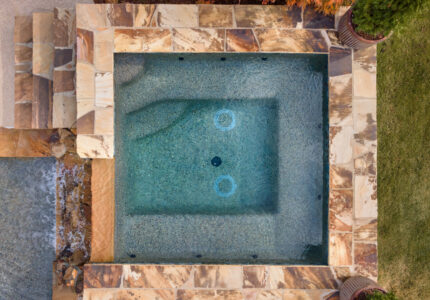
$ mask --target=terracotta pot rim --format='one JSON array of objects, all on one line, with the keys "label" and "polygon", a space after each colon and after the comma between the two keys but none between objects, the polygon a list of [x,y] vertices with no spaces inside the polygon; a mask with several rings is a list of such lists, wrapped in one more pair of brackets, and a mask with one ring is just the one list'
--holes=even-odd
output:
[{"label": "terracotta pot rim", "polygon": [[371,285],[364,288],[359,289],[356,291],[354,293],[351,299],[352,300],[354,300],[363,292],[370,290],[374,291],[377,290],[385,294],[387,293],[384,289],[378,286],[374,285]]},{"label": "terracotta pot rim", "polygon": [[369,40],[363,37],[357,33],[352,25],[352,13],[353,7],[351,7],[347,12],[347,25],[352,35],[357,39],[364,43],[371,44],[376,44],[387,39],[387,36],[384,36],[383,38],[375,40]]}]

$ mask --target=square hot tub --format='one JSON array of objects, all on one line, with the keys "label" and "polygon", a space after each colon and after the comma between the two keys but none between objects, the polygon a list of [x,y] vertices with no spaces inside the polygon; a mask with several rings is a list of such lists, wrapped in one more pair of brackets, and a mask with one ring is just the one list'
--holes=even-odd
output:
[{"label": "square hot tub", "polygon": [[327,264],[328,132],[327,99],[327,55],[257,54],[173,54],[115,54],[115,101],[116,197],[115,261],[121,262],[166,263],[259,263],[282,264]]}]

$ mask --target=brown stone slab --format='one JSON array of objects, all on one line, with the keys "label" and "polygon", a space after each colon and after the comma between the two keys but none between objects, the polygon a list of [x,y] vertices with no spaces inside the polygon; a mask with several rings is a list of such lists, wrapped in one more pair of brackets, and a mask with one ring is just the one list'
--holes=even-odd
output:
[{"label": "brown stone slab", "polygon": [[14,37],[14,43],[28,43],[32,42],[33,34],[33,23],[32,16],[15,16]]},{"label": "brown stone slab", "polygon": [[360,275],[369,277],[373,279],[377,279],[378,274],[377,251],[377,245],[372,243],[360,243],[356,242],[354,245],[354,253],[355,271]]},{"label": "brown stone slab", "polygon": [[339,231],[343,231],[352,232],[353,218],[353,190],[331,190],[329,196],[329,230]]},{"label": "brown stone slab", "polygon": [[66,92],[75,90],[75,71],[54,71],[53,82],[54,93]]},{"label": "brown stone slab", "polygon": [[330,165],[330,187],[331,189],[342,188],[352,188],[352,167],[345,165],[342,166]]},{"label": "brown stone slab", "polygon": [[14,129],[8,129],[0,127],[0,157],[12,157],[16,156],[16,152],[19,136],[19,131]]},{"label": "brown stone slab", "polygon": [[157,22],[160,27],[198,27],[198,9],[196,5],[171,5],[159,4],[157,6],[157,10],[155,18]]},{"label": "brown stone slab", "polygon": [[93,29],[110,27],[110,22],[107,17],[107,13],[108,7],[112,4],[96,4],[98,5],[90,4],[82,4],[76,3],[76,24],[78,28],[94,30]]},{"label": "brown stone slab", "polygon": [[329,121],[330,125],[343,126],[353,126],[352,105],[352,80],[353,82],[352,74],[346,74],[337,76],[329,77]]},{"label": "brown stone slab", "polygon": [[330,231],[329,238],[329,265],[334,266],[341,266],[352,265],[353,262],[352,257],[352,245],[353,237],[352,233],[331,233]]},{"label": "brown stone slab", "polygon": [[120,287],[121,281],[121,277],[123,272],[122,269],[122,265],[99,265],[91,264],[89,265],[85,265],[84,270],[84,289],[89,288],[116,288]]},{"label": "brown stone slab", "polygon": [[371,242],[377,242],[377,219],[356,219],[354,223],[354,241]]},{"label": "brown stone slab", "polygon": [[241,291],[235,290],[178,290],[176,299],[179,300],[218,300],[222,299],[227,300],[242,300],[244,299],[242,295]]},{"label": "brown stone slab", "polygon": [[178,265],[124,265],[124,282],[123,284],[125,288],[184,288],[191,279],[192,266]]},{"label": "brown stone slab", "polygon": [[115,173],[115,161],[112,159],[94,159],[92,163],[92,176],[91,180],[92,202],[92,215],[91,222],[92,226],[91,241],[91,262],[112,262],[114,258],[114,235],[115,199],[114,185]]},{"label": "brown stone slab", "polygon": [[16,154],[17,157],[45,157],[52,156],[51,145],[54,141],[53,137],[56,135],[56,130],[21,130],[20,133],[17,145]]},{"label": "brown stone slab", "polygon": [[28,103],[16,103],[14,109],[14,128],[19,129],[28,129],[32,128],[32,103],[30,102]]},{"label": "brown stone slab", "polygon": [[268,266],[268,288],[273,289],[336,289],[339,287],[339,283],[330,268],[326,266],[317,266],[313,267],[307,266]]},{"label": "brown stone slab", "polygon": [[93,32],[88,30],[78,28],[77,31],[77,57],[78,61],[85,62],[92,64],[94,59],[93,60],[94,52],[94,43]]},{"label": "brown stone slab", "polygon": [[114,33],[114,44],[115,52],[170,52],[172,49],[172,42],[171,31],[168,29],[116,29]]},{"label": "brown stone slab", "polygon": [[33,95],[32,118],[32,128],[37,129],[52,128],[52,122],[53,90],[53,85],[52,80],[47,79],[39,76],[33,75]]},{"label": "brown stone slab", "polygon": [[266,52],[280,52],[303,53],[324,53],[328,52],[328,47],[326,42],[320,31],[314,31],[302,29],[255,29],[256,36],[260,44],[260,50]]},{"label": "brown stone slab", "polygon": [[62,93],[60,94],[54,94],[53,99],[53,128],[76,128],[77,108],[76,96],[72,94],[66,94]]},{"label": "brown stone slab", "polygon": [[78,134],[93,134],[94,132],[94,127],[95,111],[93,110],[81,116],[79,116],[79,102],[78,105],[78,113],[77,126],[77,130]]},{"label": "brown stone slab", "polygon": [[[242,292],[244,299],[248,299],[269,300],[282,300],[284,299],[285,291],[283,290],[275,290],[255,289],[246,289],[242,291]],[[298,298],[293,298],[296,299]]]},{"label": "brown stone slab", "polygon": [[235,289],[242,288],[243,283],[242,274],[242,270],[241,266],[217,265],[201,265],[199,266],[195,266],[194,282],[194,286],[198,288],[212,288]]},{"label": "brown stone slab", "polygon": [[325,15],[316,11],[313,7],[307,7],[304,9],[303,18],[303,27],[305,28],[320,29],[334,29],[335,25],[335,20],[334,16],[330,15]]},{"label": "brown stone slab", "polygon": [[33,46],[33,58],[32,56],[33,64],[33,74],[45,77],[45,78],[52,79],[52,75],[54,56],[54,48],[52,44],[48,43],[34,43]]},{"label": "brown stone slab", "polygon": [[199,27],[233,27],[233,7],[229,5],[199,5]]},{"label": "brown stone slab", "polygon": [[30,47],[26,45],[15,45],[14,54],[15,52],[15,64],[24,63],[28,63],[32,61],[32,47]]},{"label": "brown stone slab", "polygon": [[54,58],[54,67],[60,67],[68,64],[72,62],[73,60],[73,49],[55,49]]},{"label": "brown stone slab", "polygon": [[225,31],[221,29],[212,29],[210,28],[204,29],[180,28],[176,28],[172,30],[173,34],[173,45],[174,51],[185,52],[224,52],[224,39]]},{"label": "brown stone slab", "polygon": [[257,41],[252,30],[253,29],[226,29],[226,43],[227,51],[238,52],[258,52],[259,48]]},{"label": "brown stone slab", "polygon": [[126,3],[121,3],[123,4],[117,4],[109,6],[107,12],[107,17],[110,22],[111,26],[116,26],[133,27],[134,7],[134,5]]},{"label": "brown stone slab", "polygon": [[352,59],[351,50],[349,49],[345,49],[333,47],[331,47],[329,53],[329,76],[338,76],[348,74],[352,74]]},{"label": "brown stone slab", "polygon": [[266,267],[264,266],[244,266],[243,269],[243,288],[264,288],[266,285],[266,280],[267,274]]},{"label": "brown stone slab", "polygon": [[54,17],[53,21],[54,35],[54,47],[73,47],[75,36],[76,27],[75,20],[75,13],[73,9],[58,8],[54,8]]},{"label": "brown stone slab", "polygon": [[275,6],[239,5],[235,5],[234,10],[237,27],[269,28],[296,28],[298,23],[301,22],[301,9],[296,6],[289,7],[285,6]]},{"label": "brown stone slab", "polygon": [[149,5],[141,4],[139,5],[135,5],[134,18],[134,27],[148,27],[153,16],[155,9],[156,5]]},{"label": "brown stone slab", "polygon": [[33,43],[53,43],[53,39],[54,35],[53,28],[54,12],[34,12],[33,15]]},{"label": "brown stone slab", "polygon": [[14,80],[15,96],[15,102],[26,101],[32,101],[33,97],[33,75],[30,73],[16,73],[15,76]]}]

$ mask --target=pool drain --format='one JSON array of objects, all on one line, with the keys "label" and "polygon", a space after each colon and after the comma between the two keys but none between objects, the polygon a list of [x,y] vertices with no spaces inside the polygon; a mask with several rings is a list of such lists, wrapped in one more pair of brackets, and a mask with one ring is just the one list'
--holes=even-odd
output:
[{"label": "pool drain", "polygon": [[[216,128],[222,131],[228,131],[234,128],[236,124],[235,114],[231,110],[225,109],[221,109],[215,113],[214,119],[214,123]],[[230,119],[230,121],[227,120]]]},{"label": "pool drain", "polygon": [[221,166],[222,161],[220,157],[216,156],[212,158],[211,163],[213,166],[218,167],[220,164]]},{"label": "pool drain", "polygon": [[[232,196],[235,193],[237,186],[235,183],[234,179],[229,175],[220,175],[215,181],[214,185],[214,189],[217,194],[218,195],[225,198]],[[231,186],[229,191],[225,191],[220,187],[221,183],[225,182],[225,181],[229,182]]]}]

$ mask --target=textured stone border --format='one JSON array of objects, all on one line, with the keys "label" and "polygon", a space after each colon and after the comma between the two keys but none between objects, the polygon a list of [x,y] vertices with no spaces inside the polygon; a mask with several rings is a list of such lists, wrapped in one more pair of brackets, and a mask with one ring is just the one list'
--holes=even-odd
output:
[{"label": "textured stone border", "polygon": [[[157,5],[142,5],[120,4],[91,5],[77,4],[77,115],[77,151],[82,157],[97,158],[113,158],[114,99],[113,86],[113,52],[273,52],[296,53],[321,53],[329,55],[329,123],[330,127],[329,150],[330,175],[329,218],[329,267],[309,267],[309,269],[320,268],[340,268],[346,271],[345,275],[358,274],[377,279],[377,214],[376,179],[376,46],[355,52],[338,43],[334,29],[319,21],[321,17],[307,10],[289,9],[278,6]],[[98,211],[93,213],[93,224],[101,224],[97,228],[93,226],[92,249],[113,249],[112,228],[103,224],[113,224],[112,205],[100,205]],[[307,282],[309,278],[300,273],[301,266],[282,267],[268,266],[257,267],[290,270]],[[97,253],[98,262],[110,262],[114,252]],[[113,169],[114,159],[108,163],[101,163],[96,174],[103,174],[103,168]],[[114,200],[114,187],[103,187],[110,199]],[[108,273],[122,266],[109,264],[102,271]],[[149,269],[138,276],[151,278],[156,275]],[[93,184],[105,182],[105,177],[92,177]],[[121,282],[120,286],[87,286],[87,288],[124,287]],[[89,266],[85,276],[93,276],[93,269]],[[320,273],[310,276],[323,280]],[[296,281],[290,288],[300,288]],[[97,218],[106,219],[100,222],[94,222]],[[93,194],[93,203],[102,199],[95,199]],[[176,296],[180,299],[191,298]],[[230,269],[235,266],[223,266]],[[172,266],[179,269],[183,266]]]}]

